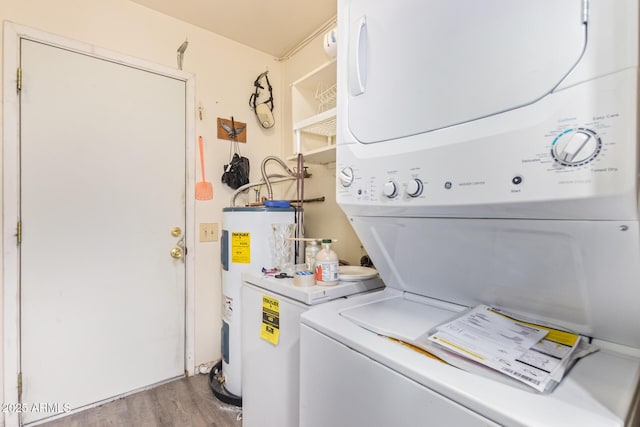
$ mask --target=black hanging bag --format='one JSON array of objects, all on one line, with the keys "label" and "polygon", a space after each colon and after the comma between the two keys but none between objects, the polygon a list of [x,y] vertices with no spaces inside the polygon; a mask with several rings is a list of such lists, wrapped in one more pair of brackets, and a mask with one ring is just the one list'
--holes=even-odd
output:
[{"label": "black hanging bag", "polygon": [[249,161],[246,157],[242,157],[239,153],[234,153],[228,164],[224,166],[224,171],[222,175],[222,183],[227,184],[230,188],[235,189],[249,183],[250,166]]},{"label": "black hanging bag", "polygon": [[250,167],[249,159],[241,155],[235,131],[235,124],[232,116],[232,145],[230,151],[230,156],[229,163],[224,166],[224,170],[221,179],[222,183],[226,184],[233,189],[237,189],[242,186],[249,183]]}]

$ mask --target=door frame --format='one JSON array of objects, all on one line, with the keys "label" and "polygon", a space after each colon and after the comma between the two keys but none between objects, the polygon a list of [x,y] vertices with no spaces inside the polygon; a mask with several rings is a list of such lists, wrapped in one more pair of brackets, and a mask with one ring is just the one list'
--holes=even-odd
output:
[{"label": "door frame", "polygon": [[[4,122],[3,133],[3,210],[2,214],[3,226],[3,277],[3,303],[2,325],[3,341],[2,353],[3,363],[3,402],[18,403],[18,375],[20,371],[20,249],[17,243],[17,225],[20,218],[20,123],[19,100],[17,92],[17,73],[20,63],[20,39],[27,39],[117,63],[183,81],[186,86],[186,132],[185,157],[186,161],[185,194],[185,243],[188,250],[185,256],[185,372],[189,375],[195,374],[195,230],[195,76],[190,73],[128,56],[105,49],[10,22],[4,21],[3,111]],[[5,425],[20,425],[19,413],[5,413]]]}]

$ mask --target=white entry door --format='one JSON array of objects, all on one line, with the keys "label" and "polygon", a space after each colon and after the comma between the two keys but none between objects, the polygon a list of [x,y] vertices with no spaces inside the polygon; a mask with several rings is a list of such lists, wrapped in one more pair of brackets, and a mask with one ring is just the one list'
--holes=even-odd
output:
[{"label": "white entry door", "polygon": [[22,87],[20,95],[20,201],[22,232],[20,255],[22,403],[27,410],[22,422],[31,422],[65,410],[78,408],[185,374],[185,267],[183,259],[171,257],[171,249],[181,244],[185,226],[185,81],[53,46],[24,39],[21,43]]}]

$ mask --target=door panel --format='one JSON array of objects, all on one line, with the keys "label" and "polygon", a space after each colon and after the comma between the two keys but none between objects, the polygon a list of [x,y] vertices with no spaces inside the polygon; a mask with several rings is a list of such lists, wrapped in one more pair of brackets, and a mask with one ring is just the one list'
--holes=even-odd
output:
[{"label": "door panel", "polygon": [[[185,228],[185,82],[94,57],[27,40],[20,41],[23,88],[21,94],[21,214],[23,229],[21,252],[21,368],[23,375],[23,402],[61,403],[77,408],[183,374],[184,370],[185,262],[170,257],[170,250],[180,239],[171,235],[172,227]],[[27,413],[23,420],[29,422],[52,414],[46,413]]]},{"label": "door panel", "polygon": [[586,27],[583,23],[583,0],[542,0],[536,1],[512,0],[422,0],[404,1],[402,8],[393,2],[372,2],[365,0],[348,1],[348,30],[344,41],[346,49],[344,82],[349,86],[348,127],[359,142],[370,143],[423,133],[477,119],[532,103],[551,92],[579,61],[586,44]]}]

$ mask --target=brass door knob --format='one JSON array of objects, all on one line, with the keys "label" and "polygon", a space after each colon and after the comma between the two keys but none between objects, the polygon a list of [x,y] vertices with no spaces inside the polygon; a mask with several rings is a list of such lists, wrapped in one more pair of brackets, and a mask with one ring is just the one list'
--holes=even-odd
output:
[{"label": "brass door knob", "polygon": [[183,252],[182,248],[175,246],[177,247],[173,247],[170,252],[172,258],[179,259],[183,257]]}]

